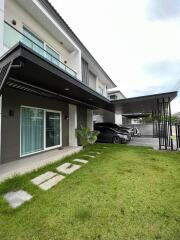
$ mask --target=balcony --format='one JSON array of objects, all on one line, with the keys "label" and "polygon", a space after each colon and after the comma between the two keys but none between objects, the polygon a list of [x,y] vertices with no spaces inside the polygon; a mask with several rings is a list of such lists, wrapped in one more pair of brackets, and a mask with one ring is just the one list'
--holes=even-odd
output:
[{"label": "balcony", "polygon": [[75,78],[77,78],[77,73],[73,70],[67,66],[58,59],[48,52],[43,48],[26,36],[17,30],[7,23],[5,21],[4,26],[4,39],[3,43],[5,47],[10,48],[17,44],[19,42],[23,43],[24,44],[35,52],[39,55],[44,58],[52,64],[64,71]]}]

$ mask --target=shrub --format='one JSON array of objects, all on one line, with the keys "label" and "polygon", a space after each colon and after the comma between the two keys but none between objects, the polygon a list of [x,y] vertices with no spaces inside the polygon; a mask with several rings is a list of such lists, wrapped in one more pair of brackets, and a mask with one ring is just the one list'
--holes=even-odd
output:
[{"label": "shrub", "polygon": [[100,133],[97,131],[92,131],[88,128],[83,128],[82,126],[78,129],[76,129],[76,135],[79,140],[81,145],[84,147],[89,146],[87,145],[94,144],[96,142],[97,138],[97,135]]}]

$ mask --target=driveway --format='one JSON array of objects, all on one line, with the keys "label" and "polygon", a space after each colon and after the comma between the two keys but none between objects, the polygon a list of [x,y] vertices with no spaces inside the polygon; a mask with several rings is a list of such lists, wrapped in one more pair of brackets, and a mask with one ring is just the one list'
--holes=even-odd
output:
[{"label": "driveway", "polygon": [[149,146],[155,149],[159,149],[159,142],[158,138],[153,138],[150,136],[146,137],[148,136],[144,137],[146,136],[142,136],[140,137],[132,137],[131,142],[130,140],[129,145],[142,146]]}]

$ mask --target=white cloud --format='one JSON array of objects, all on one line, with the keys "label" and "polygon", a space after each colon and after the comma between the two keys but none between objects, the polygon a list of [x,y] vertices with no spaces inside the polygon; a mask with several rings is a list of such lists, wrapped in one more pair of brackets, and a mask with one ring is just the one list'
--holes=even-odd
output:
[{"label": "white cloud", "polygon": [[[49,0],[53,5],[100,64],[124,94],[128,97],[134,96],[138,94],[146,94],[164,89],[171,92],[173,84],[175,85],[180,76],[178,70],[177,72],[169,68],[174,68],[173,62],[180,62],[180,7],[179,0],[158,0],[158,6],[155,0],[140,0],[136,1],[128,0],[113,0],[109,1],[105,0],[93,0],[89,1],[79,0],[74,1],[68,0]],[[160,63],[166,62],[171,64],[166,65],[169,74],[163,74]],[[173,107],[173,111],[180,111],[180,104],[177,100]],[[157,63],[157,68],[154,73],[151,71],[147,71],[147,66],[155,66]],[[157,75],[158,66],[161,74]]]}]

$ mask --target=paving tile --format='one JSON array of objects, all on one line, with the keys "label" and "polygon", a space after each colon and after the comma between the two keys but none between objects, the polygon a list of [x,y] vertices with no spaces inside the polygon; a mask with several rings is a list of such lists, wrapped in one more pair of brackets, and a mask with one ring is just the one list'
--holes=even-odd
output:
[{"label": "paving tile", "polygon": [[85,157],[94,158],[96,157],[92,155],[84,155]]},{"label": "paving tile", "polygon": [[74,159],[73,161],[86,164],[87,162],[88,164],[88,161],[83,159]]},{"label": "paving tile", "polygon": [[9,203],[12,208],[16,208],[22,205],[24,202],[29,201],[31,200],[32,196],[28,193],[26,191],[20,190],[19,191],[13,192],[9,192],[4,195],[4,197],[8,203]]},{"label": "paving tile", "polygon": [[58,167],[57,166],[57,171],[65,174],[70,174],[79,169],[81,166],[79,165],[69,163],[65,163],[63,164]]},{"label": "paving tile", "polygon": [[46,181],[47,180],[48,180],[56,175],[57,175],[57,173],[49,171],[36,177],[31,180],[32,183],[36,185],[38,185]]},{"label": "paving tile", "polygon": [[41,189],[46,191],[47,190],[48,190],[54,186],[65,178],[66,177],[61,175],[57,175],[52,178],[46,181],[39,185],[39,186]]},{"label": "paving tile", "polygon": [[88,152],[91,154],[98,154],[98,155],[102,153],[98,152]]}]

